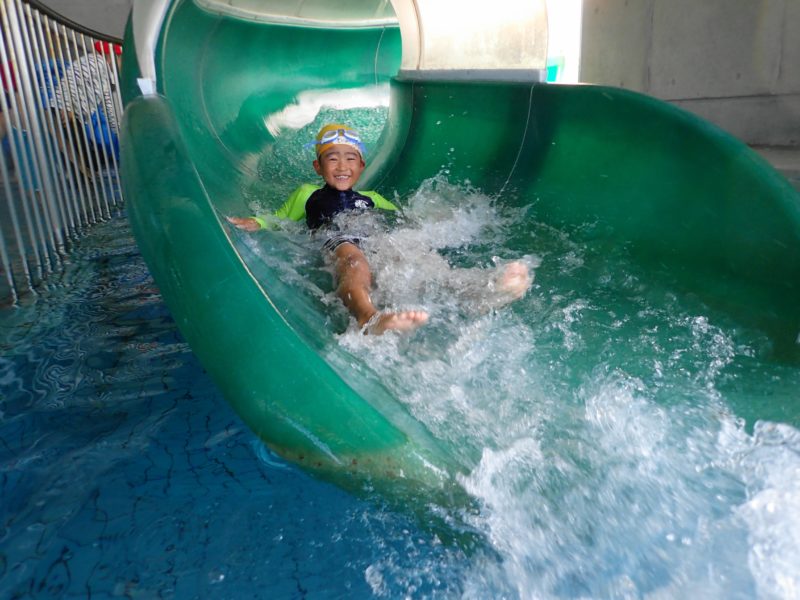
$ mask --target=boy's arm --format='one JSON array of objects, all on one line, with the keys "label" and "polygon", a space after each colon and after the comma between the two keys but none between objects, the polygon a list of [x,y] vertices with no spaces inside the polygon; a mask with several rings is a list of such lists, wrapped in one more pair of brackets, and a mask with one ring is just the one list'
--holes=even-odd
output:
[{"label": "boy's arm", "polygon": [[311,184],[303,184],[294,190],[280,208],[270,215],[257,215],[249,217],[241,218],[228,217],[228,221],[241,229],[248,231],[257,231],[261,229],[269,228],[269,220],[273,218],[288,219],[295,221],[299,221],[305,218],[305,205],[310,195],[322,186]]}]

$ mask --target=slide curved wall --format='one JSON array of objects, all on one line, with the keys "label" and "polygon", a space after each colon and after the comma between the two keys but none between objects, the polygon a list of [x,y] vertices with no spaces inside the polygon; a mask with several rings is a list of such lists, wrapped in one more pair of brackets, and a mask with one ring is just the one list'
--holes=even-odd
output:
[{"label": "slide curved wall", "polygon": [[308,156],[265,172],[264,165],[282,131],[272,131],[265,118],[297,105],[303,93],[391,87],[389,117],[364,182],[389,197],[406,194],[446,168],[452,181],[465,180],[503,202],[531,206],[530,217],[606,244],[624,244],[645,264],[671,265],[689,291],[704,295],[770,330],[782,359],[798,360],[796,339],[800,324],[800,205],[795,189],[745,145],[696,117],[639,94],[595,86],[558,86],[490,77],[434,79],[422,72],[399,72],[401,43],[398,27],[307,27],[262,23],[213,14],[186,0],[172,3],[165,17],[156,48],[157,94],[142,96],[135,80],[143,74],[132,53],[127,53],[123,76],[127,103],[122,137],[124,182],[129,216],[144,257],[184,336],[235,410],[274,452],[350,489],[368,483],[397,493],[405,489],[459,494],[453,476],[474,466],[460,464],[378,384],[356,391],[320,356],[313,310],[294,301],[291,288],[254,270],[235,244],[223,215],[248,214],[254,201],[275,209],[292,186],[308,178]]}]

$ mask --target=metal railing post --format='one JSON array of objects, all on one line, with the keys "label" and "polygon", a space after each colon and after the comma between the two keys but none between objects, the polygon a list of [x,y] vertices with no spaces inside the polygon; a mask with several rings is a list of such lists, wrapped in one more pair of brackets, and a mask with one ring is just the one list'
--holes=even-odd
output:
[{"label": "metal railing post", "polygon": [[87,29],[58,15],[36,0],[0,0],[0,74],[4,88],[0,93],[0,178],[0,307],[16,304],[22,296],[33,294],[48,275],[62,267],[64,254],[70,250],[71,240],[82,234],[88,225],[111,218],[122,203],[117,150],[118,131],[122,113],[115,53],[121,41]]}]

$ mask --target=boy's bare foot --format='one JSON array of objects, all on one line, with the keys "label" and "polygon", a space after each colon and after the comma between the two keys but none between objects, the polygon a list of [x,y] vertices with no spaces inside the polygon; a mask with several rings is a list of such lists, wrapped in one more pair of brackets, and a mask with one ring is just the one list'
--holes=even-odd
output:
[{"label": "boy's bare foot", "polygon": [[372,316],[364,326],[363,333],[374,335],[380,335],[387,331],[391,330],[401,332],[411,331],[427,323],[429,317],[427,312],[423,311],[401,311],[399,312],[379,312]]},{"label": "boy's bare foot", "polygon": [[495,282],[496,290],[508,295],[515,300],[521,298],[529,288],[532,282],[528,268],[523,262],[515,261],[504,266],[501,273],[497,278]]}]

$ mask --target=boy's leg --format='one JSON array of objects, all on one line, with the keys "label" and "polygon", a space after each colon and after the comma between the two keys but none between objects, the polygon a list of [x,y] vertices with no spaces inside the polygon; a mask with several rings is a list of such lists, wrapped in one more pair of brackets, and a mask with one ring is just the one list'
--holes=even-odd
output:
[{"label": "boy's leg", "polygon": [[362,328],[367,326],[366,333],[380,334],[389,329],[404,331],[415,329],[427,322],[428,316],[424,311],[403,311],[391,313],[380,313],[371,301],[372,277],[368,263],[362,251],[354,244],[345,241],[334,249],[336,259],[335,264],[337,280],[337,294]]},{"label": "boy's leg", "polygon": [[344,304],[357,320],[359,326],[363,326],[378,312],[372,303],[370,296],[370,291],[372,287],[372,278],[368,263],[362,251],[355,245],[351,243],[342,243],[334,249],[337,284],[337,293]]},{"label": "boy's leg", "polygon": [[457,268],[449,267],[446,275],[441,284],[452,293],[457,302],[467,311],[479,314],[491,310],[497,309],[523,297],[532,284],[533,275],[523,261],[515,261],[502,264],[493,269],[477,268]]}]

